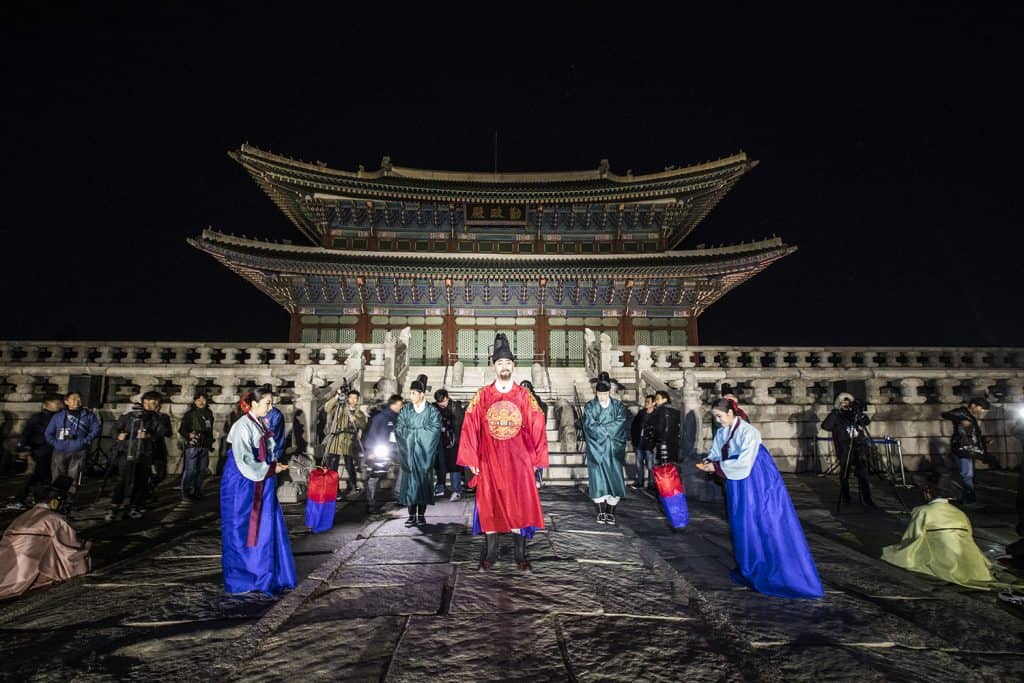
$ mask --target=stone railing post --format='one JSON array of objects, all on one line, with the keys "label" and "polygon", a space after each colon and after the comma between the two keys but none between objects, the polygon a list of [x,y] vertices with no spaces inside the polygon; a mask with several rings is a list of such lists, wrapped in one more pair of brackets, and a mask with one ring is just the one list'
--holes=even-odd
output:
[{"label": "stone railing post", "polygon": [[314,349],[304,346],[300,346],[295,349],[295,365],[309,365],[315,363],[315,359],[313,357],[314,353]]},{"label": "stone railing post", "polygon": [[225,374],[217,377],[217,384],[221,387],[220,392],[214,397],[214,401],[218,404],[225,404],[233,406],[239,401],[238,386],[239,380],[238,376]]},{"label": "stone railing post", "polygon": [[903,378],[898,381],[898,385],[900,390],[900,399],[902,403],[913,405],[922,404],[926,402],[926,396],[920,395],[918,389],[924,385],[924,381],[919,378]]},{"label": "stone railing post", "polygon": [[656,368],[671,368],[671,363],[669,359],[670,353],[668,350],[656,349],[654,353],[656,360],[654,364]]},{"label": "stone railing post", "polygon": [[752,389],[752,398],[751,403],[755,405],[772,405],[776,403],[775,397],[771,396],[769,391],[775,382],[769,379],[754,379],[750,382]]},{"label": "stone railing post", "polygon": [[610,336],[606,333],[601,333],[599,339],[600,350],[599,361],[599,370],[610,370],[612,366],[611,345],[611,341]]},{"label": "stone railing post", "polygon": [[790,402],[796,405],[809,405],[814,403],[814,398],[809,394],[809,390],[813,383],[811,380],[800,378],[794,378],[787,381],[791,391]]},{"label": "stone railing post", "polygon": [[220,365],[238,365],[238,360],[239,348],[235,347],[222,347],[221,350],[223,357],[220,361]]},{"label": "stone railing post", "polygon": [[334,347],[323,347],[321,351],[322,356],[319,362],[320,365],[337,365],[338,363],[337,357],[338,353],[338,349]]},{"label": "stone railing post", "polygon": [[98,356],[95,360],[96,363],[105,364],[111,364],[113,361],[113,347],[109,345],[101,345],[97,346]]},{"label": "stone railing post", "polygon": [[283,347],[275,347],[270,350],[270,355],[269,364],[276,365],[284,365],[288,363],[288,350]]},{"label": "stone railing post", "polygon": [[7,395],[7,401],[26,402],[33,400],[33,388],[35,384],[35,377],[28,375],[16,375],[8,375],[5,380],[14,386],[14,391]]},{"label": "stone railing post", "polygon": [[244,365],[260,365],[264,363],[261,357],[262,353],[262,348],[258,347],[246,347],[245,352],[248,357],[243,362]]},{"label": "stone railing post", "polygon": [[213,363],[212,355],[213,349],[208,346],[200,346],[196,349],[198,356],[195,361],[196,364],[203,365],[209,365]]},{"label": "stone railing post", "polygon": [[882,399],[881,388],[886,384],[886,380],[875,378],[868,378],[865,380],[866,394],[866,401],[873,406],[882,403]]},{"label": "stone railing post", "polygon": [[178,394],[170,397],[171,403],[184,404],[191,403],[195,394],[196,389],[199,383],[199,378],[189,375],[184,375],[177,378],[181,388]]},{"label": "stone railing post", "polygon": [[941,404],[955,404],[960,402],[960,398],[955,394],[954,389],[959,386],[961,380],[950,378],[938,378],[935,383],[938,393],[938,399]]}]

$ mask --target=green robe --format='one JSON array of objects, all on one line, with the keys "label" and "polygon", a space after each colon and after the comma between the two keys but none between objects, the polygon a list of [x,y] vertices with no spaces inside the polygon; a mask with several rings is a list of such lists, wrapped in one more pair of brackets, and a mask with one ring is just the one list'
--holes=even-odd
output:
[{"label": "green robe", "polygon": [[994,579],[990,570],[990,564],[973,540],[971,523],[964,513],[944,499],[937,499],[927,504],[914,508],[910,522],[899,544],[883,548],[882,559],[896,566],[913,571],[930,575],[945,581],[976,589],[989,590]]},{"label": "green robe", "polygon": [[625,496],[625,483],[623,475],[623,466],[625,455],[625,448],[629,434],[629,424],[630,414],[620,400],[611,398],[607,408],[602,408],[598,399],[594,398],[585,404],[583,422],[586,439],[586,448],[589,479],[589,497],[595,499],[608,495],[620,497]]},{"label": "green robe", "polygon": [[429,505],[434,503],[434,469],[441,429],[441,421],[439,411],[431,404],[427,403],[422,412],[417,413],[412,403],[408,403],[399,412],[394,432],[397,443],[401,474],[400,488],[397,501],[402,505]]}]

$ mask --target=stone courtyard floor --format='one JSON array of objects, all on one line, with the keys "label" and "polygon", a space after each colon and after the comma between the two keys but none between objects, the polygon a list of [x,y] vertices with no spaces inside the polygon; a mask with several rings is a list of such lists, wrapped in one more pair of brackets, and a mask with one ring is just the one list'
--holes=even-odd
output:
[{"label": "stone courtyard floor", "polygon": [[[882,546],[897,541],[909,516],[890,490],[875,493],[881,512],[852,507],[833,515],[834,480],[818,476],[785,476],[827,591],[819,601],[790,601],[759,595],[730,583],[731,549],[722,504],[690,502],[691,525],[675,533],[668,528],[654,499],[633,489],[619,508],[618,527],[597,525],[583,491],[546,487],[541,494],[548,528],[530,543],[534,572],[517,572],[507,536],[495,571],[476,572],[480,540],[466,534],[473,498],[430,507],[426,529],[405,529],[403,513],[366,519],[361,500],[341,505],[333,531],[312,536],[303,529],[302,505],[285,505],[301,585],[282,598],[224,596],[221,583],[219,522],[214,498],[189,507],[172,500],[139,522],[103,523],[103,506],[80,511],[74,523],[95,542],[96,570],[84,578],[0,604],[0,671],[5,679],[43,681],[185,680],[530,681],[688,681],[791,680],[1007,681],[1024,679],[1024,612],[999,603],[993,593],[969,591],[894,568],[877,559]],[[1008,503],[1015,475],[992,471],[980,480],[979,492],[994,501],[989,509],[971,513],[983,551],[1014,539]]]}]

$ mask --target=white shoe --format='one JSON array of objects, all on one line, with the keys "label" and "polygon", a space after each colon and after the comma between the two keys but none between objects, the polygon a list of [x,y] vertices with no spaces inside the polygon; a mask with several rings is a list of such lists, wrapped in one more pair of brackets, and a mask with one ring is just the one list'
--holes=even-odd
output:
[{"label": "white shoe", "polygon": [[18,501],[7,504],[5,509],[12,510],[22,511],[28,509],[28,505],[27,507],[23,502]]},{"label": "white shoe", "polygon": [[461,494],[457,492],[453,492],[450,498],[450,501],[453,502],[457,501],[461,499]]}]

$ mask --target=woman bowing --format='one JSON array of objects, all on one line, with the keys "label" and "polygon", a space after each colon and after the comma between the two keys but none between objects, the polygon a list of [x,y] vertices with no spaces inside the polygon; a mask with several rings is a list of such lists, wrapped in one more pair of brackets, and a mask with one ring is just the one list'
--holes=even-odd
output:
[{"label": "woman bowing", "polygon": [[716,433],[708,457],[696,467],[705,472],[715,472],[714,463],[718,463],[725,476],[726,498],[733,546],[737,567],[732,572],[733,581],[768,595],[790,598],[817,598],[823,595],[820,579],[795,510],[778,470],[757,429],[737,415],[734,403],[724,398],[712,403],[712,415],[721,427]]}]

